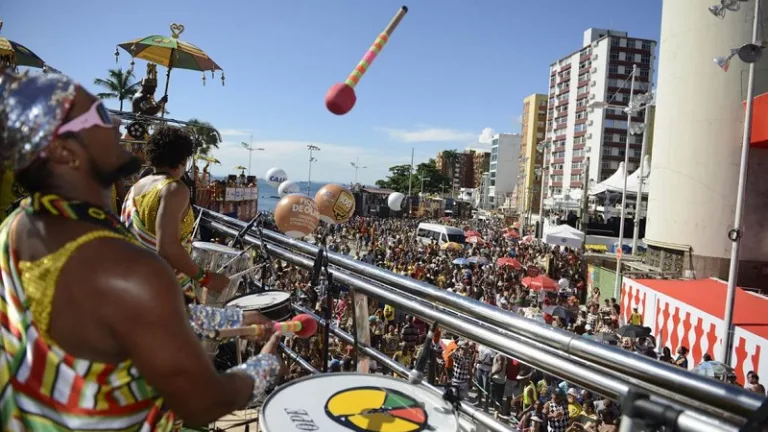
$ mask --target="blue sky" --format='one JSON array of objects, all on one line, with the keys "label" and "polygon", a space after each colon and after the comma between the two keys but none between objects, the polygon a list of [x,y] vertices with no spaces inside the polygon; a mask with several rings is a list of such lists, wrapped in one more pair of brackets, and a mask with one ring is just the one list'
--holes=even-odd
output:
[{"label": "blue sky", "polygon": [[[174,70],[171,76],[168,107],[171,117],[184,120],[194,117],[213,123],[224,135],[225,142],[216,155],[223,163],[213,173],[225,174],[236,164],[248,165],[248,154],[239,145],[253,134],[254,145],[267,151],[254,153],[252,173],[262,177],[271,166],[284,168],[292,180],[307,180],[307,143],[322,147],[313,168],[313,179],[351,183],[355,171],[348,163],[360,159],[359,181],[370,184],[386,175],[389,166],[410,161],[411,148],[415,148],[417,163],[435,155],[438,150],[474,146],[486,127],[501,132],[518,132],[523,98],[530,93],[546,92],[549,63],[579,48],[586,27],[614,28],[642,38],[659,39],[661,0],[415,0],[408,3],[409,13],[357,88],[358,102],[353,111],[339,118],[324,108],[324,95],[331,84],[343,81],[403,2],[387,0],[278,0],[269,1],[183,0],[111,2],[90,0],[12,0],[0,2],[0,19],[5,20],[1,35],[26,45],[54,67],[78,79],[90,90],[96,90],[91,81],[117,65],[113,54],[117,43],[154,34],[168,35],[170,22],[186,26],[181,39],[194,43],[211,55],[226,71],[226,86],[209,78],[203,88],[200,71]],[[131,58],[121,51],[119,64],[127,69]],[[137,59],[136,74],[143,77],[146,63]],[[166,71],[159,67],[161,90]]]}]

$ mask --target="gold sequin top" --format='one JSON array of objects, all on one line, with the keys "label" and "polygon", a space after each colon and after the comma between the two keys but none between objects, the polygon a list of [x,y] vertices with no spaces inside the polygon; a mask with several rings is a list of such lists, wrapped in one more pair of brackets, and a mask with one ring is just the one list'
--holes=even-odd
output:
[{"label": "gold sequin top", "polygon": [[[161,191],[168,185],[177,180],[171,178],[167,178],[156,186],[133,198],[136,209],[140,218],[147,230],[151,235],[156,236],[156,221],[161,199],[160,196]],[[186,212],[180,224],[180,237],[183,243],[189,241],[191,238],[194,226],[194,216],[190,207]]]},{"label": "gold sequin top", "polygon": [[67,243],[62,247],[54,252],[34,261],[19,261],[19,268],[21,272],[21,280],[29,303],[29,307],[43,339],[50,344],[53,343],[48,333],[53,297],[61,270],[77,248],[91,241],[102,238],[110,238],[125,239],[123,235],[104,230],[90,232]]}]

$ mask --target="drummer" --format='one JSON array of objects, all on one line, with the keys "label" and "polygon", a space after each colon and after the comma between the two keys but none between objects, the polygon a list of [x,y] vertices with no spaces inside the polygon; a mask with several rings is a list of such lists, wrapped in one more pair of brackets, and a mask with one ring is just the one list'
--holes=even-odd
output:
[{"label": "drummer", "polygon": [[0,362],[0,386],[3,402],[0,412],[0,430],[70,430],[92,429],[169,431],[179,418],[200,426],[240,408],[259,396],[278,377],[277,336],[273,337],[261,354],[223,374],[217,373],[189,325],[174,273],[158,256],[135,244],[135,237],[108,210],[109,188],[114,180],[139,169],[139,162],[118,144],[118,121],[112,119],[100,101],[62,74],[18,75],[0,71],[0,156],[9,163],[19,183],[32,195],[0,225],[0,317],[0,358],[14,360]]}]

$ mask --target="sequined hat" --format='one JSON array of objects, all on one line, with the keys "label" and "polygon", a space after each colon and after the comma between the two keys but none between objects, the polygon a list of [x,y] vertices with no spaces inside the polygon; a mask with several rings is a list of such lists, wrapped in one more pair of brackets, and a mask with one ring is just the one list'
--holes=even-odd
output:
[{"label": "sequined hat", "polygon": [[66,76],[52,73],[32,75],[28,73],[16,74],[8,70],[0,72],[0,157],[15,171],[19,171],[29,166],[37,157],[41,156],[54,139],[56,131],[63,122],[75,97],[77,83]]}]

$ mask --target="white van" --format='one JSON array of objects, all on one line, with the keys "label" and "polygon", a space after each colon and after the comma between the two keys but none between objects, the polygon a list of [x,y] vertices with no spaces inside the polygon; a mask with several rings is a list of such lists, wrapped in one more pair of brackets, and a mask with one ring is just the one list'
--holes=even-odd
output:
[{"label": "white van", "polygon": [[449,242],[455,242],[461,244],[465,244],[465,238],[464,231],[458,228],[454,227],[437,224],[423,223],[419,223],[416,233],[416,237],[424,244],[431,244],[433,240],[439,244],[443,244]]}]

